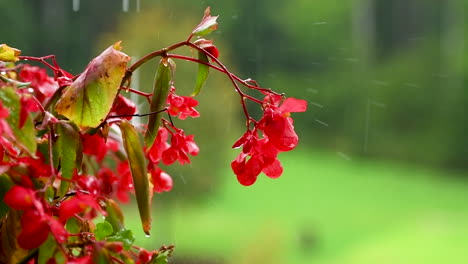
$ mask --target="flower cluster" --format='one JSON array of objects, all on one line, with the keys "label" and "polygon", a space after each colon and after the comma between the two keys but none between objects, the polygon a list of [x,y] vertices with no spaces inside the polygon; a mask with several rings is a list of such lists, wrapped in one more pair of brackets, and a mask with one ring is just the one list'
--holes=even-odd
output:
[{"label": "flower cluster", "polygon": [[[278,153],[292,150],[298,145],[298,137],[294,130],[293,120],[290,116],[290,112],[302,112],[306,111],[307,105],[306,101],[293,98],[287,98],[281,105],[282,97],[278,95],[269,94],[264,97],[263,104],[264,113],[260,121],[256,122],[252,130],[247,130],[241,138],[234,143],[233,148],[238,148],[243,147],[241,152],[231,164],[232,169],[237,176],[238,181],[242,184],[246,186],[252,185],[257,179],[258,175],[262,172],[270,178],[277,178],[282,175],[283,169],[281,164],[277,157]],[[259,138],[258,133],[261,132],[263,137]]]},{"label": "flower cluster", "polygon": [[171,87],[171,90],[169,94],[167,99],[168,109],[168,113],[173,116],[178,116],[179,119],[183,120],[190,116],[190,117],[195,118],[200,116],[199,112],[194,108],[198,105],[198,101],[192,97],[184,96],[180,96],[175,93],[175,87]]},{"label": "flower cluster", "polygon": [[[195,156],[199,153],[199,149],[194,140],[193,135],[185,135],[184,130],[175,128],[174,132],[165,127],[160,127],[156,139],[152,147],[147,151],[148,169],[151,174],[155,192],[170,191],[172,188],[172,178],[165,172],[160,169],[158,164],[159,164],[161,160],[164,165],[170,165],[177,161],[182,165],[190,163],[189,154]],[[168,143],[169,135],[171,136],[170,144]]]}]

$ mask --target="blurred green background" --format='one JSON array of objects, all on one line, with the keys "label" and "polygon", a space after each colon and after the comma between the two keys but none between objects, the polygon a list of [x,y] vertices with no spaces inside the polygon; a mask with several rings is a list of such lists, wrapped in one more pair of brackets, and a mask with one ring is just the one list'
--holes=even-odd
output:
[{"label": "blurred green background", "polygon": [[[399,263],[468,263],[468,138],[468,62],[468,0],[227,0],[223,1],[177,0],[66,0],[0,0],[3,25],[0,29],[0,41],[21,49],[26,56],[56,54],[60,65],[75,75],[83,70],[87,63],[104,48],[119,40],[123,40],[124,52],[136,58],[185,38],[199,21],[206,6],[211,6],[213,15],[219,14],[219,30],[209,36],[220,49],[222,61],[242,78],[254,78],[262,85],[308,101],[309,111],[294,115],[296,129],[301,139],[298,149],[279,156],[286,170],[280,179],[272,180],[262,175],[254,186],[244,188],[236,180],[228,165],[238,152],[229,148],[243,131],[242,115],[238,100],[225,76],[213,72],[199,98],[202,118],[175,123],[194,135],[202,151],[189,166],[167,168],[175,181],[174,191],[154,196],[153,236],[146,238],[140,230],[136,209],[130,206],[125,210],[129,224],[139,236],[138,243],[151,248],[173,243],[177,246],[173,263],[272,263]],[[176,85],[179,92],[188,94],[194,85],[196,66],[179,60]],[[150,90],[156,62],[140,70],[132,82],[139,90]]]}]

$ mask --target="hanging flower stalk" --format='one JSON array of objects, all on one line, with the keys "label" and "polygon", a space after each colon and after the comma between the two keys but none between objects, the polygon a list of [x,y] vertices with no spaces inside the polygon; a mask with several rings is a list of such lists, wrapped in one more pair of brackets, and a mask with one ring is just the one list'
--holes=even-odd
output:
[{"label": "hanging flower stalk", "polygon": [[[260,87],[253,79],[244,80],[235,75],[219,60],[220,52],[211,40],[203,37],[218,28],[217,16],[211,16],[208,7],[202,19],[185,40],[149,54],[129,66],[129,59],[118,42],[93,59],[81,74],[73,75],[60,68],[53,55],[42,57],[20,56],[20,51],[4,44],[0,45],[0,182],[2,200],[0,235],[0,263],[165,263],[174,246],[163,246],[157,250],[150,251],[134,245],[133,231],[126,228],[119,204],[129,202],[129,193],[135,194],[144,233],[149,234],[151,227],[151,203],[153,192],[169,192],[174,185],[171,176],[161,169],[160,163],[165,165],[190,163],[190,157],[198,155],[199,148],[193,135],[188,134],[170,119],[163,118],[164,113],[182,120],[199,117],[195,96],[200,95],[211,69],[227,75],[238,95],[241,109],[245,116],[246,132],[234,143],[233,148],[241,148],[241,152],[230,165],[240,184],[247,186],[253,184],[261,172],[271,178],[277,178],[284,172],[277,154],[295,149],[299,141],[294,129],[291,113],[306,111],[306,101],[285,96],[270,89]],[[191,95],[178,95],[174,78],[176,60],[190,61],[198,64],[197,78]],[[149,94],[131,88],[131,78],[134,71],[153,59],[159,59],[159,64],[155,76],[153,92]],[[134,103],[120,94],[123,89],[148,98],[150,113],[138,113]],[[262,117],[257,120],[250,115],[246,105],[247,100],[257,105],[264,111]],[[140,116],[149,116],[147,125],[135,128],[129,121]],[[48,76],[44,68],[23,64],[14,64],[25,60],[37,61],[53,72],[53,76]],[[198,57],[190,57],[177,54],[177,49],[191,48]],[[258,91],[263,97],[257,98],[247,94],[246,89]],[[105,220],[95,224],[94,220],[100,214]]]}]

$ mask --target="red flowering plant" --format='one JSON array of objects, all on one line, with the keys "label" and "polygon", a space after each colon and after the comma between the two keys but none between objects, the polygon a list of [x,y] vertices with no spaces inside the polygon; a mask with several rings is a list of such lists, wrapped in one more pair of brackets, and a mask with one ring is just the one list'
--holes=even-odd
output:
[{"label": "red flowering plant", "polygon": [[[294,130],[291,112],[306,112],[306,102],[261,87],[251,79],[243,80],[232,73],[218,60],[219,52],[214,43],[201,37],[217,28],[216,16],[211,16],[208,7],[200,24],[194,29],[186,40],[146,55],[129,67],[129,57],[121,51],[120,42],[114,44],[92,60],[82,73],[74,76],[60,68],[53,55],[42,57],[20,56],[20,51],[4,44],[0,45],[0,193],[2,197],[0,203],[0,263],[165,263],[174,246],[163,246],[157,250],[147,250],[134,245],[133,231],[126,228],[119,204],[129,202],[131,193],[135,196],[144,232],[149,235],[151,227],[151,202],[153,194],[172,190],[173,184],[172,177],[161,168],[161,163],[167,166],[175,163],[188,164],[191,157],[200,153],[194,136],[177,127],[171,116],[182,119],[199,117],[195,96],[200,93],[211,68],[228,76],[240,98],[240,104],[246,119],[246,132],[232,147],[243,149],[231,165],[241,185],[252,185],[262,171],[269,178],[277,178],[284,172],[277,154],[294,149],[298,143],[298,137]],[[174,80],[175,60],[187,60],[198,64],[198,73],[193,93],[188,96],[177,94]],[[158,57],[160,61],[155,76],[153,93],[147,93],[130,88],[132,73],[147,62]],[[140,113],[133,102],[118,93],[124,90],[146,97],[150,109],[148,113]],[[258,104],[263,111],[263,116],[257,120],[251,116],[246,105],[247,101]],[[189,47],[197,56],[191,57],[175,54],[174,50]],[[142,126],[133,126],[131,119],[148,116],[148,122]],[[257,90],[264,98],[258,99],[245,93],[243,89]],[[25,60],[38,62],[46,68],[19,63]],[[164,111],[168,113],[169,119],[163,117]],[[98,216],[104,217],[104,221],[98,221]],[[52,72],[53,76],[48,75],[46,69]]]}]

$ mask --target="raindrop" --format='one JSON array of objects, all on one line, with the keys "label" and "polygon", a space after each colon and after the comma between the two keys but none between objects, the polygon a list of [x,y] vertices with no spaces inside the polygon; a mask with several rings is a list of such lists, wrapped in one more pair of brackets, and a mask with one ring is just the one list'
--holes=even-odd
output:
[{"label": "raindrop", "polygon": [[28,92],[33,93],[34,91],[34,89],[32,88],[28,88]]},{"label": "raindrop", "polygon": [[145,237],[148,238],[151,236],[149,234],[145,234]]},{"label": "raindrop", "polygon": [[80,0],[73,0],[72,5],[73,6],[72,9],[74,12],[78,12],[80,8]]}]

